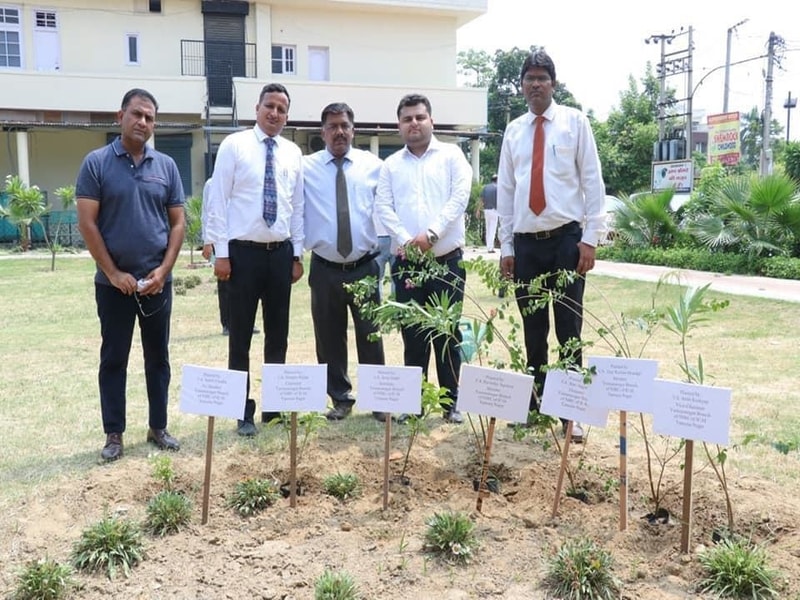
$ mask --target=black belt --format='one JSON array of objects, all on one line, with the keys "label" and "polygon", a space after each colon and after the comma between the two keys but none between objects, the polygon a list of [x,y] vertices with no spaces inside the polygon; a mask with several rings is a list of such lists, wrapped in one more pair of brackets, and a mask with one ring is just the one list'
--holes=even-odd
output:
[{"label": "black belt", "polygon": [[249,247],[253,247],[270,251],[278,249],[287,244],[289,240],[286,240],[274,242],[260,242],[249,240],[243,240],[235,239],[229,241],[229,245]]},{"label": "black belt", "polygon": [[435,260],[440,263],[445,263],[453,259],[460,258],[464,255],[461,248],[456,248],[456,249],[446,254],[436,257]]},{"label": "black belt", "polygon": [[536,240],[544,240],[560,236],[561,235],[578,229],[580,225],[576,222],[571,222],[557,228],[547,231],[532,232],[514,233],[514,236]]},{"label": "black belt", "polygon": [[317,261],[327,267],[341,271],[352,271],[368,263],[378,256],[378,253],[368,253],[364,255],[356,261],[343,263],[328,260],[323,258],[316,253],[312,253],[312,259]]}]

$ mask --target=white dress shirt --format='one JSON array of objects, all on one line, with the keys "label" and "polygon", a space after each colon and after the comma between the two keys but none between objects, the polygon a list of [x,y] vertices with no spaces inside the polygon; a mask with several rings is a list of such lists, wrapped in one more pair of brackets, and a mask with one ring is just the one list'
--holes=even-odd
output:
[{"label": "white dress shirt", "polygon": [[258,242],[278,242],[290,238],[295,256],[301,256],[303,248],[303,189],[302,152],[296,144],[280,136],[275,136],[274,159],[278,209],[275,223],[270,228],[263,218],[263,189],[266,158],[266,135],[256,123],[253,129],[233,133],[223,140],[218,150],[210,191],[208,218],[206,224],[207,241],[214,244],[216,255],[220,258],[228,258],[228,241],[233,240],[248,240]]},{"label": "white dress shirt", "polygon": [[471,190],[472,168],[460,148],[453,144],[439,142],[433,135],[429,146],[423,155],[418,157],[405,147],[392,154],[384,161],[377,189],[376,208],[380,220],[392,238],[392,251],[406,244],[417,235],[430,229],[440,237],[432,249],[436,256],[443,256],[465,245],[465,224],[464,215],[469,199]]},{"label": "white dress shirt", "polygon": [[336,188],[337,167],[332,154],[326,148],[303,158],[304,195],[305,199],[304,218],[305,247],[326,260],[339,263],[354,262],[369,253],[378,252],[377,236],[373,220],[375,201],[375,193],[382,162],[375,154],[351,147],[342,165],[347,184],[352,250],[348,257],[342,257],[337,250],[337,211]]},{"label": "white dress shirt", "polygon": [[530,111],[514,120],[506,128],[502,144],[498,172],[497,207],[500,223],[501,256],[514,256],[513,234],[549,231],[574,221],[583,227],[582,241],[595,247],[605,234],[604,184],[595,141],[588,119],[578,110],[552,103],[544,113],[545,121],[544,185],[546,205],[542,213],[536,215],[529,207],[529,196],[535,122],[535,115]]},{"label": "white dress shirt", "polygon": [[212,243],[207,238],[206,234],[208,217],[210,205],[211,181],[211,177],[205,182],[202,194],[201,223],[201,237],[204,245]]}]

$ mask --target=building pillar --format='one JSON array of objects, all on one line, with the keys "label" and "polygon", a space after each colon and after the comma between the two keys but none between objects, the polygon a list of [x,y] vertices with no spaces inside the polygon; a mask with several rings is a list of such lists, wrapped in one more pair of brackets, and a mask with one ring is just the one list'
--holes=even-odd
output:
[{"label": "building pillar", "polygon": [[23,183],[27,186],[31,186],[30,179],[30,162],[28,142],[28,130],[18,130],[16,133],[16,141],[18,170],[18,174]]},{"label": "building pillar", "polygon": [[470,149],[471,159],[473,174],[473,181],[478,182],[480,181],[480,141],[478,138],[470,140]]},{"label": "building pillar", "polygon": [[370,137],[370,152],[379,157],[380,142],[379,144],[379,136],[374,135]]}]

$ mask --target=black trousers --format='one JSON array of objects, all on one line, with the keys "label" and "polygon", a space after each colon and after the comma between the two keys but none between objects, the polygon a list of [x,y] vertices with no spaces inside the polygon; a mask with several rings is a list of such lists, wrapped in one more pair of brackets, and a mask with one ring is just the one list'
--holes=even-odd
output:
[{"label": "black trousers", "polygon": [[223,328],[229,328],[229,315],[230,309],[229,292],[228,288],[229,282],[219,279],[217,281],[217,289],[220,323]]},{"label": "black trousers", "polygon": [[149,410],[148,423],[151,428],[164,429],[167,425],[168,390],[171,376],[168,350],[172,301],[172,283],[166,282],[161,294],[151,296],[125,295],[113,286],[95,284],[97,311],[101,328],[100,362],[98,375],[102,420],[105,433],[123,433],[126,429],[126,395],[127,369],[135,322],[138,321],[141,338]]},{"label": "black trousers", "polygon": [[[436,336],[433,330],[420,327],[403,327],[402,334],[404,345],[404,365],[422,367],[426,379],[432,347],[440,387],[448,388],[447,396],[452,399],[451,409],[455,409],[458,395],[458,381],[461,365],[461,357],[459,349],[461,342],[460,328],[455,326],[455,336]],[[397,257],[392,266],[392,271],[396,301],[401,302],[409,302],[413,300],[424,306],[435,295],[440,295],[445,292],[449,293],[451,303],[463,303],[466,271],[460,264],[462,256],[461,252],[457,252],[453,257],[445,261],[449,271],[445,277],[429,279],[416,286],[407,285],[406,277],[402,272],[419,271],[419,266]]]},{"label": "black trousers", "polygon": [[[355,401],[352,392],[352,384],[348,374],[348,321],[347,316],[348,310],[352,317],[359,364],[385,365],[384,347],[381,340],[370,341],[370,335],[378,331],[375,324],[361,315],[352,295],[344,286],[370,276],[379,278],[379,267],[377,261],[373,259],[348,272],[325,264],[312,254],[308,281],[311,293],[311,311],[314,327],[317,360],[319,364],[327,364],[327,391],[335,406],[351,406]],[[379,302],[379,289],[377,285],[368,301]]]},{"label": "black trousers", "polygon": [[293,250],[288,240],[273,249],[249,245],[241,245],[232,240],[229,246],[229,257],[231,265],[231,275],[228,285],[230,307],[229,308],[228,369],[248,372],[247,392],[249,397],[250,380],[249,375],[249,355],[258,304],[261,300],[264,336],[263,363],[285,363],[288,344],[289,310],[291,295],[291,278],[293,259]]},{"label": "black trousers", "polygon": [[[575,271],[579,257],[578,243],[581,239],[582,231],[578,224],[574,223],[563,230],[558,236],[547,239],[535,239],[530,236],[514,234],[514,280],[518,283],[528,284],[535,278],[545,274],[554,274],[546,278],[544,286],[547,290],[557,290],[564,296],[552,304],[556,337],[561,346],[573,338],[580,339],[583,319],[583,297],[586,279],[579,277],[561,290],[557,285],[555,273],[560,270]],[[541,368],[548,363],[548,337],[550,329],[549,312],[547,305],[531,312],[529,305],[531,298],[526,287],[519,287],[516,291],[516,300],[522,316],[528,367],[535,379],[538,396],[542,392],[546,375]],[[574,357],[574,363],[579,366],[583,360],[579,351]],[[530,410],[538,409],[535,398],[531,397]]]}]

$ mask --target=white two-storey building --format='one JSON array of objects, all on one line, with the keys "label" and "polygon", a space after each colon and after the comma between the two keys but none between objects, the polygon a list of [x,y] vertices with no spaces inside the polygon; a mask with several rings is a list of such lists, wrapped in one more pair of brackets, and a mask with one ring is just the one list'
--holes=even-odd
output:
[{"label": "white two-storey building", "polygon": [[0,176],[15,174],[47,191],[73,183],[81,160],[89,150],[101,146],[119,132],[114,119],[124,92],[138,86],[153,92],[160,105],[154,146],[177,159],[187,195],[200,193],[221,138],[232,130],[253,125],[259,92],[264,84],[276,80],[287,86],[292,101],[286,134],[308,152],[318,149],[320,111],[326,103],[347,101],[356,112],[357,145],[383,155],[397,148],[396,107],[401,96],[412,91],[430,96],[437,136],[465,142],[477,173],[478,141],[486,125],[486,90],[456,86],[456,30],[487,10],[487,0],[109,0],[47,0],[33,3],[0,1]]}]

